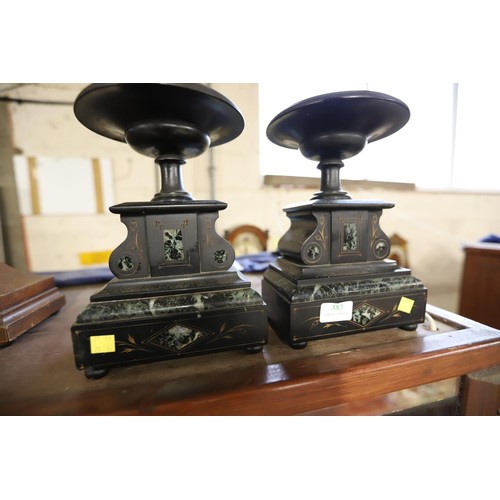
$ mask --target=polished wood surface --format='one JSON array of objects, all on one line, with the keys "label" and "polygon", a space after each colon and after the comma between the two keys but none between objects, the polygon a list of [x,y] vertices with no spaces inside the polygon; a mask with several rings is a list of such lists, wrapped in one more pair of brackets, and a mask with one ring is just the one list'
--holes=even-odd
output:
[{"label": "polished wood surface", "polygon": [[460,314],[495,328],[500,328],[500,309],[499,305],[500,291],[500,243],[478,243],[464,246],[465,258],[462,277],[459,310]]},{"label": "polished wood surface", "polygon": [[103,286],[65,287],[67,303],[63,309],[0,351],[0,414],[7,415],[262,415],[337,414],[324,409],[348,405],[358,405],[364,400],[373,401],[391,392],[448,379],[500,364],[500,332],[472,321],[431,306],[427,308],[436,320],[438,331],[431,331],[425,323],[413,332],[390,329],[310,342],[305,350],[294,350],[283,344],[271,330],[268,344],[261,353],[256,354],[234,351],[111,369],[108,375],[98,380],[89,380],[75,367],[70,332],[70,326],[91,295]]}]

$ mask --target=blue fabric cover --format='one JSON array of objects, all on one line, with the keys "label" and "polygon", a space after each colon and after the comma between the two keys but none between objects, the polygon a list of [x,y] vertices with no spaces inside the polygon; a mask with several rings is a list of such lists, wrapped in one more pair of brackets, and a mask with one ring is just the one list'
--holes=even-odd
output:
[{"label": "blue fabric cover", "polygon": [[107,267],[105,268],[95,268],[71,271],[61,271],[46,273],[36,273],[45,276],[51,276],[54,278],[56,286],[68,286],[107,282],[111,280],[114,276]]},{"label": "blue fabric cover", "polygon": [[500,237],[499,235],[491,234],[487,236],[486,236],[480,240],[480,242],[489,243],[500,243]]},{"label": "blue fabric cover", "polygon": [[279,256],[279,252],[261,252],[253,254],[243,255],[236,258],[236,262],[240,270],[245,273],[250,273],[254,272],[256,273],[263,272],[269,267],[270,263],[274,261]]}]

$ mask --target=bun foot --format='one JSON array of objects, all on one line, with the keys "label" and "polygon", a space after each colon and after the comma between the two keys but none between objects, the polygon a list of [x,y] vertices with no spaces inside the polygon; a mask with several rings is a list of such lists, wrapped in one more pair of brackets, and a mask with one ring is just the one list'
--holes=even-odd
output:
[{"label": "bun foot", "polygon": [[296,350],[303,349],[307,346],[307,342],[306,341],[298,342],[294,342],[290,341],[289,344],[293,349],[298,349]]},{"label": "bun foot", "polygon": [[91,367],[86,367],[85,370],[85,375],[87,379],[92,379],[96,380],[101,378],[105,376],[109,373],[109,369],[104,368],[98,369]]},{"label": "bun foot", "polygon": [[260,353],[263,349],[263,345],[258,346],[246,347],[245,350],[248,354],[253,354]]},{"label": "bun foot", "polygon": [[399,328],[406,331],[415,331],[417,329],[418,325],[419,324],[413,324],[409,325],[401,326]]}]

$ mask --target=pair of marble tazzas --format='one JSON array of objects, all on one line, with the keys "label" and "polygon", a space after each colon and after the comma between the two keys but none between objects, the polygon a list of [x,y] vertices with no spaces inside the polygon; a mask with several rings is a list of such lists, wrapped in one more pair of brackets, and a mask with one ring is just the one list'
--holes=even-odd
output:
[{"label": "pair of marble tazzas", "polygon": [[269,330],[293,348],[305,348],[308,341],[391,327],[413,329],[424,320],[427,290],[410,272],[388,258],[391,244],[378,223],[383,210],[394,204],[376,200],[356,201],[341,189],[339,172],[344,160],[360,152],[367,143],[387,137],[405,125],[411,113],[403,102],[385,94],[366,91],[335,92],[304,100],[279,113],[268,126],[267,137],[277,145],[300,150],[305,157],[318,163],[322,175],[320,189],[310,201],[285,208],[291,226],[278,243],[279,255],[263,275],[261,296],[234,267],[235,252],[231,245],[215,232],[215,222],[226,204],[215,200],[196,200],[183,188],[181,166],[188,160],[236,138],[244,129],[244,120],[236,105],[215,90],[202,84],[92,84],[78,95],[74,108],[77,119],[90,130],[111,139],[124,142],[139,153],[151,157],[161,170],[161,190],[148,202],[127,202],[111,207],[128,229],[127,239],[112,252],[108,265],[115,276],[88,304],[71,327],[76,366],[92,378],[99,378],[115,366],[203,354],[231,349],[259,353],[267,343]]}]

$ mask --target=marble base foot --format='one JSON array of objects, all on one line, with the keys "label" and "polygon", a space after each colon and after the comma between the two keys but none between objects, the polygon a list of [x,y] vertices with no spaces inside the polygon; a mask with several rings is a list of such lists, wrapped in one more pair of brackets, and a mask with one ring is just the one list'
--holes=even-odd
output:
[{"label": "marble base foot", "polygon": [[292,347],[303,347],[309,341],[368,331],[407,326],[412,329],[424,321],[427,295],[427,290],[418,279],[411,276],[409,271],[400,269],[396,272],[383,275],[337,277],[330,280],[292,280],[272,266],[265,272],[262,284],[262,295],[268,307],[269,321],[273,329],[281,339]]},{"label": "marble base foot", "polygon": [[76,367],[81,370],[92,371],[111,368],[116,366],[179,358],[234,349],[250,352],[262,350],[267,341],[267,312],[261,296],[248,286],[239,288],[196,291],[184,293],[116,300],[92,302],[80,313],[72,327],[72,335]]}]

